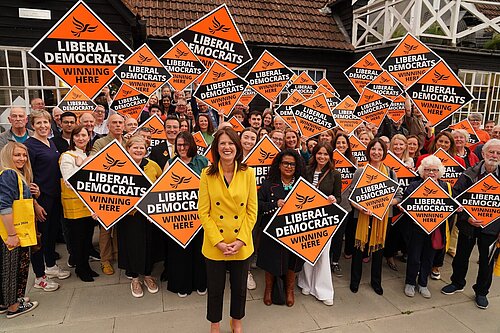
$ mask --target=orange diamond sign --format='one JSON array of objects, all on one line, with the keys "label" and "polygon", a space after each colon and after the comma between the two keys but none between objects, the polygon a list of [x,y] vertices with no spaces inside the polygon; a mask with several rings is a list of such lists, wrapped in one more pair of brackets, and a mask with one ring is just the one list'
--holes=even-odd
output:
[{"label": "orange diamond sign", "polygon": [[106,84],[114,78],[113,70],[131,54],[131,50],[83,1],[79,1],[54,25],[30,51],[31,55],[54,74],[71,87],[76,86],[90,98],[96,96]]}]

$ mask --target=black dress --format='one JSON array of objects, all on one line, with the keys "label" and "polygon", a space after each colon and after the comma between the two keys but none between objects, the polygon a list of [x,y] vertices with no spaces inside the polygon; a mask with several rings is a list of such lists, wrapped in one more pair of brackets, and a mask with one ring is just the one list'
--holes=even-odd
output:
[{"label": "black dress", "polygon": [[[291,270],[298,273],[302,268],[304,261],[298,257],[264,233],[263,232],[260,241],[258,256],[257,261],[257,266],[275,276],[281,276],[286,275],[287,271]],[[286,192],[281,182],[279,184],[270,182],[269,180],[265,180],[258,192],[258,204],[259,210],[258,214],[261,218],[260,226],[263,231],[272,217],[277,209],[277,200],[285,198],[289,191]]]}]

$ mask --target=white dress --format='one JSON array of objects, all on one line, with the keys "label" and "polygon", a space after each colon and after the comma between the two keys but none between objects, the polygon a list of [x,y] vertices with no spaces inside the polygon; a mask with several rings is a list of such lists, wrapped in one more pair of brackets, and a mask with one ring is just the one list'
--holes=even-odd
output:
[{"label": "white dress", "polygon": [[[314,266],[308,263],[304,263],[303,268],[298,277],[298,285],[304,294],[311,294],[321,301],[330,300],[334,300],[334,291],[330,263],[330,253],[331,239],[326,245],[322,253]],[[316,186],[318,182],[318,177],[315,176],[313,180],[313,185]]]}]

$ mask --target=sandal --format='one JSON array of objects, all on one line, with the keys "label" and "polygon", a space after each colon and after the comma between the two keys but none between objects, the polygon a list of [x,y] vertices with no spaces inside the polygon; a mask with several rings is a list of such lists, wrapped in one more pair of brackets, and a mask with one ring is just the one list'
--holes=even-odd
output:
[{"label": "sandal", "polygon": [[391,270],[396,271],[398,271],[398,268],[395,263],[390,261],[391,260],[387,260],[387,264]]}]

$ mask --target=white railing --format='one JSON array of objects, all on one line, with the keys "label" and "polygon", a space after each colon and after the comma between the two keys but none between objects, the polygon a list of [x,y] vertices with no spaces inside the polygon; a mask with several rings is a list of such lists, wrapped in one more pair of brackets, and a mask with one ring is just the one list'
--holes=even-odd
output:
[{"label": "white railing", "polygon": [[[488,5],[500,12],[500,0],[393,0],[372,0],[365,6],[353,11],[353,19],[352,42],[356,49],[385,44],[399,39],[408,32],[417,37],[426,37],[451,46],[455,46],[462,40],[476,36],[470,36],[486,29],[490,35],[500,34],[500,16],[489,18],[476,6]],[[483,45],[477,45],[480,49]]]}]

